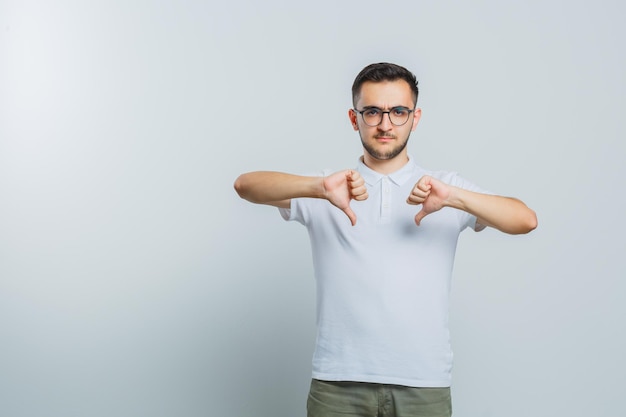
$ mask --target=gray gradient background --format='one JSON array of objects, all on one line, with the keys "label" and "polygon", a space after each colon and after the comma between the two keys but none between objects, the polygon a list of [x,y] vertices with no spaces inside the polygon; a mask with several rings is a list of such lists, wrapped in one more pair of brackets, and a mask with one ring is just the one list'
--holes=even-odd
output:
[{"label": "gray gradient background", "polygon": [[0,1],[0,416],[151,416],[303,416],[314,337],[314,287],[308,240],[304,228],[283,221],[275,209],[251,205],[237,198],[231,185],[240,172],[262,169],[296,172],[353,167],[362,148],[347,119],[352,78],[368,62],[389,60],[416,71],[421,85],[422,122],[411,139],[410,153],[427,168],[455,170],[491,191],[520,197],[538,212],[540,227],[530,235],[513,237],[490,231],[462,234],[455,270],[452,316],[455,361],[453,390],[455,417],[624,416],[625,353],[624,182],[626,96],[623,3],[617,1],[435,2],[296,2],[110,1],[21,1]]}]

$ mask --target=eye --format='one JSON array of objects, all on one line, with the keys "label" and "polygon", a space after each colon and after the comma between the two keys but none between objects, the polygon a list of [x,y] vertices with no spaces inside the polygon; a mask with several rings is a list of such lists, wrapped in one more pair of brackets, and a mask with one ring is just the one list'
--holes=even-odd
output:
[{"label": "eye", "polygon": [[374,117],[379,115],[381,111],[377,108],[370,108],[365,110],[364,109],[363,116],[368,117]]},{"label": "eye", "polygon": [[403,107],[397,107],[390,110],[392,111],[394,116],[403,117],[404,117],[408,114],[409,110]]}]

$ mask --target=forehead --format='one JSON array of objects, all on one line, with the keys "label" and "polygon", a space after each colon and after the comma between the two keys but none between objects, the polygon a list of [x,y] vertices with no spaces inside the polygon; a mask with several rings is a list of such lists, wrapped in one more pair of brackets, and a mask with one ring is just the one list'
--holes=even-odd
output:
[{"label": "forehead", "polygon": [[396,80],[394,81],[373,82],[369,81],[364,83],[361,87],[360,93],[356,104],[359,109],[365,106],[374,106],[382,108],[388,108],[398,106],[403,106],[411,108],[414,107],[412,90],[408,83],[404,80]]}]

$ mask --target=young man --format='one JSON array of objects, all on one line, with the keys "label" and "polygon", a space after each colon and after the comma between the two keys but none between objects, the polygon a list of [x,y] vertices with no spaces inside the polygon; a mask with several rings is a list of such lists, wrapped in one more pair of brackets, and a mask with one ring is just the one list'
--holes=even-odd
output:
[{"label": "young man", "polygon": [[354,108],[348,113],[353,129],[359,133],[364,151],[356,168],[316,177],[273,172],[253,172],[241,175],[235,182],[235,189],[241,197],[252,202],[277,206],[285,220],[295,220],[306,226],[310,235],[317,288],[317,316],[318,332],[313,362],[313,378],[307,404],[308,417],[363,416],[411,416],[438,417],[451,415],[450,376],[452,357],[448,331],[448,305],[452,267],[459,233],[468,226],[477,231],[489,226],[510,234],[528,233],[537,226],[536,214],[518,199],[489,194],[454,173],[429,171],[419,167],[409,155],[406,146],[411,132],[416,129],[422,112],[417,106],[418,89],[416,77],[402,66],[386,63],[368,65],[356,77],[352,90]]}]

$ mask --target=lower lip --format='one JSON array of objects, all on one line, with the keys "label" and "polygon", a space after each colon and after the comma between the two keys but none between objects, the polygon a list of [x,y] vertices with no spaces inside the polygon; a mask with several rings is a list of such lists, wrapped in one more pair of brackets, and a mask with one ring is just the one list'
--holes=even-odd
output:
[{"label": "lower lip", "polygon": [[377,141],[385,143],[390,142],[394,139],[393,138],[381,137],[382,138],[377,138],[376,137]]}]

